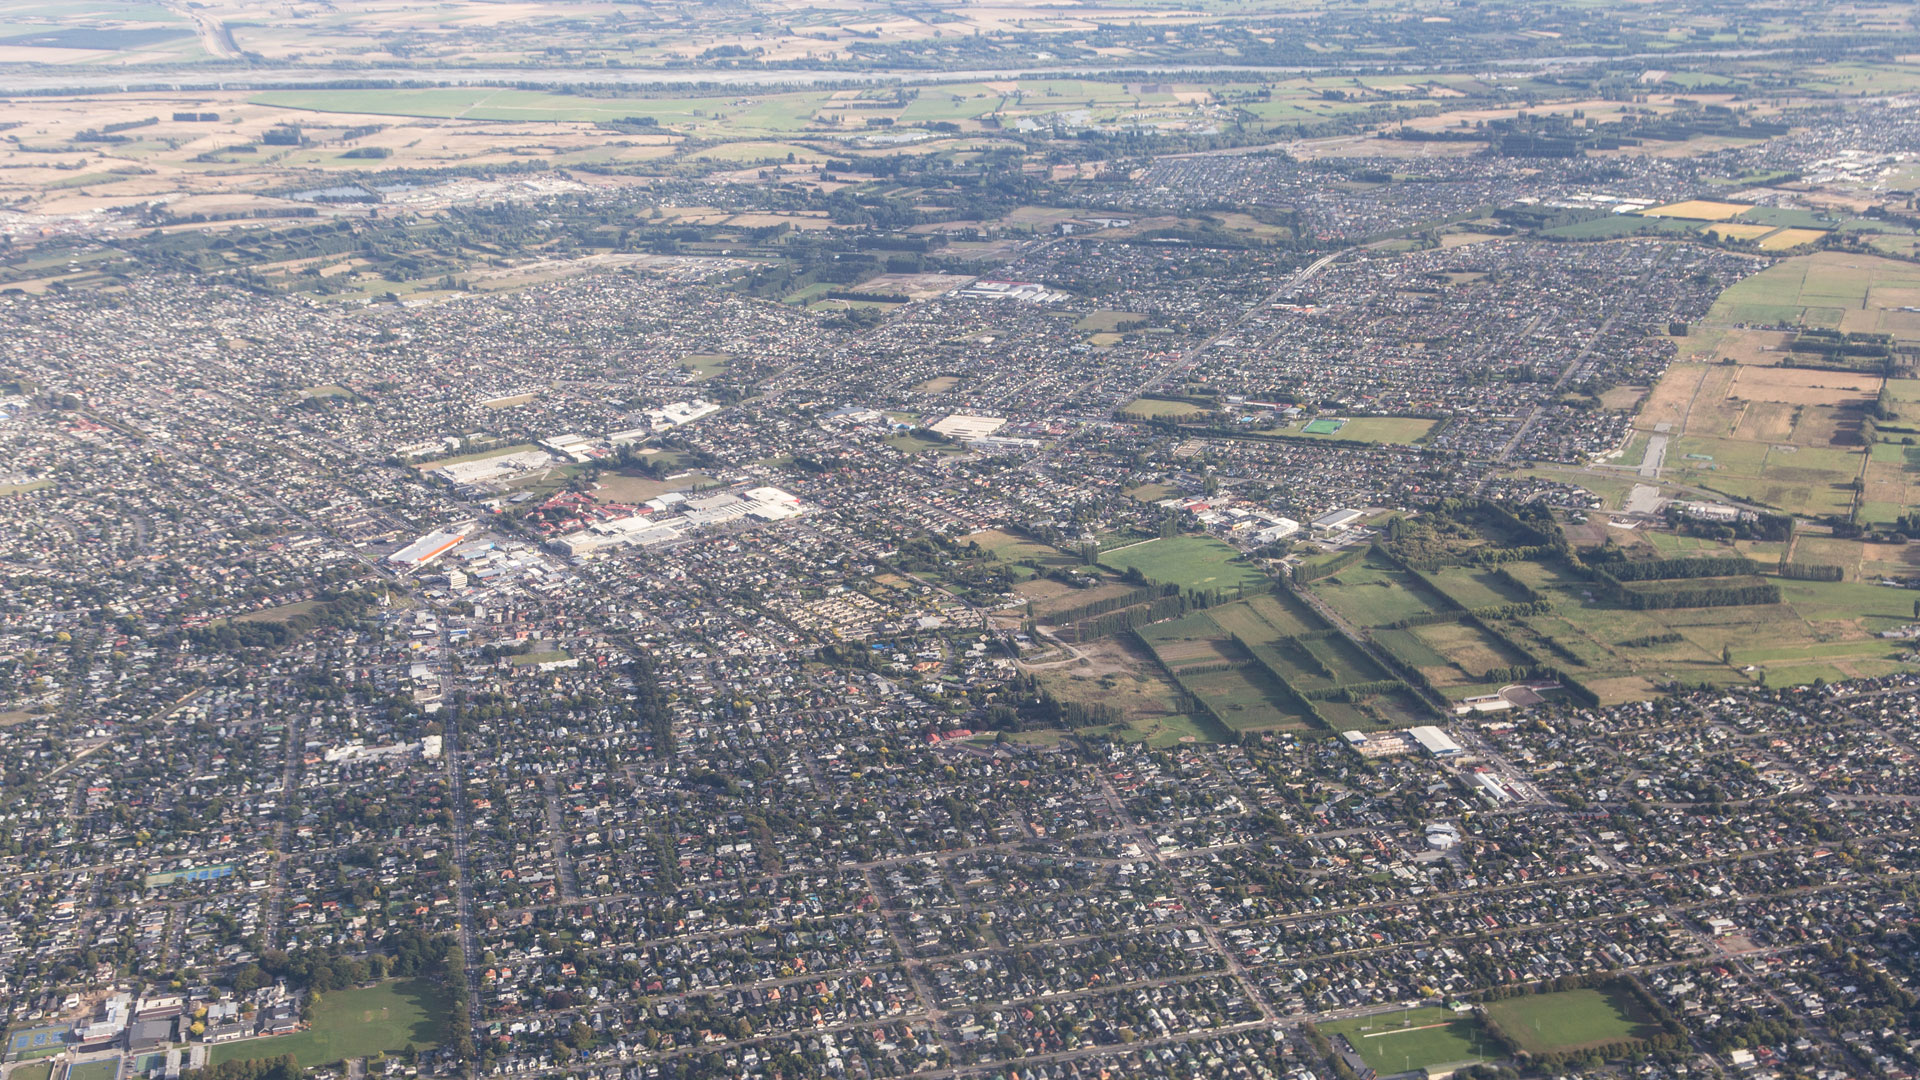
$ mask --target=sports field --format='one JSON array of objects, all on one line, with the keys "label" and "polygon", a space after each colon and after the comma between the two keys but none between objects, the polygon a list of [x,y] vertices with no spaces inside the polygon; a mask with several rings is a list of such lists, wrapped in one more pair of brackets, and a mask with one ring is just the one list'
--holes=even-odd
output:
[{"label": "sports field", "polygon": [[67,1072],[68,1080],[113,1080],[118,1075],[120,1062],[118,1058],[107,1060],[97,1060],[75,1065]]},{"label": "sports field", "polygon": [[1125,405],[1121,411],[1150,418],[1161,418],[1182,419],[1200,415],[1208,411],[1205,407],[1188,401],[1153,398],[1139,398]]},{"label": "sports field", "polygon": [[1521,996],[1487,1004],[1486,1013],[1522,1050],[1536,1054],[1594,1047],[1625,1039],[1657,1035],[1662,1031],[1628,990],[1618,985],[1600,988]]},{"label": "sports field", "polygon": [[1015,563],[1025,560],[1031,560],[1044,567],[1064,567],[1077,565],[1079,561],[1054,548],[1018,534],[996,529],[990,529],[960,537],[961,545],[976,544],[999,562]]},{"label": "sports field", "polygon": [[1426,1007],[1319,1025],[1326,1037],[1344,1036],[1365,1063],[1383,1076],[1441,1065],[1480,1061],[1500,1054],[1500,1048],[1474,1016],[1436,1007]]},{"label": "sports field", "polygon": [[1380,417],[1317,418],[1285,433],[1291,435],[1396,445],[1414,445],[1424,440],[1436,424],[1436,420],[1413,417]]},{"label": "sports field", "polygon": [[221,1044],[211,1049],[211,1064],[234,1060],[267,1059],[289,1054],[305,1069],[351,1058],[400,1051],[411,1045],[419,1050],[435,1047],[444,1035],[450,1014],[450,1000],[442,987],[425,979],[392,980],[369,987],[324,993],[312,1011],[310,1029],[293,1034]]},{"label": "sports field", "polygon": [[1174,584],[1187,589],[1206,589],[1230,592],[1243,589],[1249,592],[1266,589],[1270,582],[1264,573],[1244,561],[1238,551],[1223,542],[1204,536],[1180,536],[1150,541],[1106,552],[1100,558],[1101,564],[1120,571],[1136,568],[1150,581]]}]

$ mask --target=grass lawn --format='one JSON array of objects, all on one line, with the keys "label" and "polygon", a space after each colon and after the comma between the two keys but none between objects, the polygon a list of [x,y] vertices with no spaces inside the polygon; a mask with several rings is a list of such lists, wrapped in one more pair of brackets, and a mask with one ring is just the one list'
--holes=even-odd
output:
[{"label": "grass lawn", "polygon": [[1122,407],[1121,411],[1151,418],[1184,418],[1199,415],[1208,411],[1206,407],[1192,402],[1154,398],[1139,398]]},{"label": "grass lawn", "polygon": [[1127,489],[1124,494],[1138,502],[1151,503],[1179,494],[1178,488],[1165,483],[1147,483]]},{"label": "grass lawn", "polygon": [[1554,227],[1542,231],[1542,236],[1579,240],[1611,239],[1626,236],[1689,232],[1697,226],[1690,220],[1659,219],[1617,214]]},{"label": "grass lawn", "polygon": [[729,354],[713,353],[697,353],[689,356],[681,363],[682,370],[695,376],[696,381],[704,381],[713,378],[726,370],[732,359]]},{"label": "grass lawn", "polygon": [[1214,710],[1228,729],[1234,732],[1308,728],[1310,724],[1306,717],[1277,705],[1280,686],[1266,673],[1250,663],[1224,670],[1205,671],[1181,678],[1184,687]]},{"label": "grass lawn", "polygon": [[1088,314],[1080,319],[1075,325],[1075,329],[1083,331],[1114,332],[1149,321],[1147,316],[1130,312],[1102,309]]},{"label": "grass lawn", "polygon": [[1438,422],[1432,419],[1378,416],[1380,417],[1321,418],[1308,421],[1296,429],[1290,428],[1283,433],[1291,435],[1397,445],[1413,445],[1423,442]]},{"label": "grass lawn", "polygon": [[965,447],[955,444],[922,437],[911,433],[897,433],[885,437],[883,441],[889,446],[903,453],[916,454],[931,450],[944,455],[962,455],[968,452]]},{"label": "grass lawn", "polygon": [[[1920,270],[1909,263],[1839,252],[1825,252],[1784,260],[1725,289],[1703,321],[1712,324],[1739,322],[1771,323],[1775,321],[1837,327],[1851,331],[1888,332],[1907,340],[1916,335],[1898,309],[1911,305],[1920,293]],[[1805,227],[1807,222],[1782,219],[1775,213],[1765,224]]]},{"label": "grass lawn", "polygon": [[1137,567],[1150,581],[1175,584],[1185,588],[1203,588],[1230,592],[1240,589],[1265,592],[1270,580],[1259,570],[1243,561],[1238,551],[1225,543],[1206,536],[1178,536],[1150,541],[1106,552],[1099,559],[1104,566],[1121,571]]},{"label": "grass lawn", "polygon": [[1279,637],[1291,637],[1325,629],[1327,624],[1315,613],[1290,594],[1278,591],[1259,595],[1210,609],[1204,614],[1225,632],[1237,634],[1248,643],[1264,642]]},{"label": "grass lawn", "polygon": [[1614,986],[1522,996],[1488,1004],[1485,1011],[1523,1049],[1533,1054],[1580,1049],[1634,1037],[1649,1037],[1660,1033],[1659,1027],[1625,988]]},{"label": "grass lawn", "polygon": [[310,1029],[298,1033],[216,1045],[210,1052],[211,1065],[234,1060],[265,1059],[291,1054],[302,1068],[311,1068],[349,1058],[402,1050],[410,1044],[419,1049],[435,1048],[446,1032],[451,1003],[443,987],[423,979],[391,980],[365,988],[324,993],[312,1012]]},{"label": "grass lawn", "polygon": [[510,662],[515,666],[533,666],[546,663],[565,661],[571,658],[569,654],[564,651],[552,651],[548,652],[536,652],[523,654],[512,657]]},{"label": "grass lawn", "polygon": [[960,537],[959,542],[963,545],[973,542],[999,562],[1014,563],[1029,559],[1043,566],[1060,567],[1078,565],[1080,561],[1054,548],[1018,534],[996,529],[990,529]]},{"label": "grass lawn", "polygon": [[1329,1038],[1343,1035],[1363,1060],[1382,1076],[1439,1065],[1484,1060],[1490,1056],[1500,1056],[1501,1049],[1473,1015],[1456,1014],[1446,1008],[1428,1007],[1320,1024],[1320,1029]]},{"label": "grass lawn", "polygon": [[1357,625],[1373,627],[1383,626],[1420,614],[1448,609],[1446,603],[1424,584],[1406,572],[1379,564],[1370,558],[1358,566],[1350,567],[1331,577],[1312,583],[1311,590],[1342,615]]},{"label": "grass lawn", "polygon": [[642,474],[602,473],[593,497],[600,502],[642,503],[668,493],[694,490],[716,483],[712,476],[698,472],[690,472],[668,478],[658,479]]}]

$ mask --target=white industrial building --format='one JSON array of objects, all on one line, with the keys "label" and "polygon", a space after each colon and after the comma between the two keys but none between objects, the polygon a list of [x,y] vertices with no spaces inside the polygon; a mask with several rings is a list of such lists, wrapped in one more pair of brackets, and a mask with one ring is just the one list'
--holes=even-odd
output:
[{"label": "white industrial building", "polygon": [[579,556],[618,546],[648,547],[676,539],[682,534],[680,528],[672,522],[656,522],[642,514],[616,520],[598,522],[586,528],[551,541],[551,546],[562,553],[571,556]]},{"label": "white industrial building", "polygon": [[555,457],[543,450],[527,450],[441,466],[437,471],[441,477],[456,485],[490,483],[546,468],[555,463]]},{"label": "white industrial building", "polygon": [[1337,508],[1312,520],[1311,525],[1314,530],[1329,533],[1338,533],[1347,531],[1367,516],[1365,511],[1354,509]]},{"label": "white industrial building", "polygon": [[691,401],[671,403],[656,409],[646,410],[644,414],[651,424],[657,428],[678,426],[719,411],[722,406],[704,399],[695,399]]},{"label": "white industrial building", "polygon": [[1464,752],[1463,748],[1445,732],[1438,727],[1429,725],[1410,728],[1408,734],[1426,753],[1437,758],[1443,758],[1459,756]]},{"label": "white industrial building", "polygon": [[438,531],[425,535],[386,557],[389,562],[402,567],[417,568],[426,565],[460,544],[465,538],[465,528],[457,530]]},{"label": "white industrial building", "polygon": [[929,430],[953,439],[966,440],[984,438],[992,435],[1007,424],[1006,419],[977,415],[954,413],[929,426]]},{"label": "white industrial building", "polygon": [[1284,517],[1264,518],[1264,523],[1258,526],[1252,536],[1255,541],[1264,544],[1274,543],[1292,537],[1300,532],[1300,523]]}]

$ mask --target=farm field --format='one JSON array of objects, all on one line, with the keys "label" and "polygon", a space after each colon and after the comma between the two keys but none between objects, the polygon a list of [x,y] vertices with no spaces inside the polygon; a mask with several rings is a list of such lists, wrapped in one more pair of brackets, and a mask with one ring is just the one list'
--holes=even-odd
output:
[{"label": "farm field", "polygon": [[1698,224],[1696,220],[1652,217],[1629,214],[1610,214],[1544,230],[1542,235],[1556,238],[1579,240],[1598,240],[1640,235],[1683,234],[1694,231]]},{"label": "farm field", "polygon": [[1529,662],[1527,658],[1471,624],[1442,622],[1414,628],[1405,632],[1434,653],[1447,659],[1444,667],[1421,666],[1421,671],[1447,696],[1468,696],[1489,691],[1511,680],[1505,673],[1508,668],[1524,668]]},{"label": "farm field", "polygon": [[1310,723],[1308,716],[1278,704],[1286,699],[1285,690],[1254,662],[1204,610],[1140,628],[1139,637],[1182,688],[1203,702],[1230,732],[1306,728]]},{"label": "farm field", "polygon": [[1461,607],[1471,609],[1523,602],[1528,598],[1523,593],[1505,582],[1492,570],[1463,567],[1447,567],[1425,575],[1430,582]]},{"label": "farm field", "polygon": [[1920,303],[1920,265],[1852,253],[1821,252],[1784,260],[1727,288],[1702,321],[1709,326],[1742,323],[1785,323],[1855,332],[1887,333],[1904,340],[1920,340],[1920,313],[1899,310]]},{"label": "farm field", "polygon": [[1328,628],[1326,622],[1302,602],[1283,590],[1278,589],[1207,610],[1206,615],[1223,631],[1238,634],[1247,641],[1264,641],[1283,636],[1295,636]]},{"label": "farm field", "polygon": [[664,128],[734,136],[778,135],[804,131],[830,95],[815,90],[756,96],[749,104],[741,105],[710,97],[629,95],[591,96],[528,90],[477,87],[467,88],[356,90],[298,90],[268,91],[251,96],[250,103],[295,112],[337,113],[493,121],[593,122],[648,116]]},{"label": "farm field", "polygon": [[1124,571],[1137,568],[1149,581],[1179,585],[1182,589],[1204,589],[1230,593],[1266,589],[1271,582],[1263,572],[1244,561],[1237,549],[1207,536],[1177,536],[1154,540],[1104,552],[1100,557],[1101,564],[1115,570]]},{"label": "farm field", "polygon": [[1320,1031],[1330,1039],[1343,1036],[1362,1060],[1382,1076],[1434,1067],[1479,1061],[1502,1053],[1499,1045],[1484,1029],[1477,1018],[1440,1007],[1426,1007],[1320,1024]]},{"label": "farm field", "polygon": [[1583,1049],[1630,1038],[1651,1037],[1661,1030],[1631,993],[1622,987],[1606,987],[1513,997],[1486,1005],[1487,1015],[1525,1051],[1535,1054]]},{"label": "farm field", "polygon": [[[1610,702],[1649,696],[1656,685],[1675,679],[1689,683],[1740,684],[1764,675],[1770,686],[1881,675],[1900,669],[1895,645],[1874,637],[1881,630],[1913,622],[1912,593],[1875,585],[1777,580],[1783,602],[1772,605],[1631,611],[1594,597],[1584,581],[1530,580],[1523,571],[1533,564],[1518,564],[1513,570],[1555,604],[1553,612],[1497,624],[1510,637],[1536,655],[1551,659],[1562,649],[1576,659],[1555,661]],[[1731,666],[1722,660],[1723,649],[1731,653]]]},{"label": "farm field", "polygon": [[1752,205],[1704,200],[1689,200],[1681,202],[1654,207],[1641,211],[1644,216],[1709,221],[1721,221],[1733,218],[1753,209]]},{"label": "farm field", "polygon": [[311,1011],[311,1028],[294,1034],[219,1044],[211,1051],[210,1062],[215,1065],[228,1061],[270,1058],[291,1054],[302,1068],[312,1068],[349,1058],[401,1051],[410,1045],[422,1050],[436,1047],[445,1032],[451,1008],[445,989],[424,979],[386,981],[369,987],[326,992]]},{"label": "farm field", "polygon": [[[1797,368],[1675,363],[1648,398],[1634,424],[1644,433],[1664,424],[1672,434],[1660,477],[1668,482],[1692,485],[1765,507],[1810,516],[1851,513],[1855,495],[1853,484],[1866,467],[1865,410],[1879,393],[1882,381],[1878,375]],[[1883,473],[1879,479],[1891,485],[1867,496],[1895,503],[1905,492],[1904,477]]]},{"label": "farm field", "polygon": [[1071,617],[1073,611],[1090,604],[1119,599],[1137,591],[1137,586],[1109,580],[1084,588],[1078,588],[1051,579],[1037,578],[1018,585],[1015,593],[1030,604],[1034,617],[1044,622],[1064,612]]},{"label": "farm field", "polygon": [[[1690,686],[1785,685],[1884,675],[1904,668],[1906,645],[1876,636],[1882,631],[1916,622],[1913,593],[1877,584],[1883,577],[1912,575],[1920,560],[1905,544],[1872,544],[1805,533],[1794,541],[1794,563],[1840,566],[1843,580],[1832,582],[1781,580],[1771,570],[1788,551],[1785,541],[1719,541],[1664,532],[1618,532],[1596,527],[1633,559],[1739,554],[1755,560],[1760,574],[1745,579],[1778,587],[1780,602],[1733,606],[1632,610],[1558,556],[1505,561],[1497,569],[1454,564],[1417,575],[1395,567],[1382,552],[1305,588],[1365,634],[1401,668],[1418,672],[1425,690],[1458,701],[1547,667],[1584,686],[1608,704],[1645,699],[1676,683]],[[1304,693],[1359,679],[1358,667],[1340,673],[1334,658],[1316,656],[1322,641],[1256,642],[1243,621],[1232,627],[1276,673]],[[1454,517],[1474,533],[1447,532],[1442,548],[1454,559],[1466,558],[1485,543],[1513,544],[1498,518]],[[1463,619],[1424,620],[1423,615],[1537,600],[1548,609],[1504,618],[1485,618],[1485,628]],[[1817,465],[1825,456],[1857,460],[1858,454],[1808,447],[1798,452]],[[1659,594],[1668,584],[1658,580],[1629,583],[1632,592]],[[1432,550],[1439,534],[1415,532],[1408,541]]]},{"label": "farm field", "polygon": [[1281,689],[1270,676],[1248,663],[1219,670],[1209,670],[1181,676],[1181,681],[1191,693],[1207,702],[1231,732],[1297,729],[1307,726],[1306,718],[1277,704]]}]

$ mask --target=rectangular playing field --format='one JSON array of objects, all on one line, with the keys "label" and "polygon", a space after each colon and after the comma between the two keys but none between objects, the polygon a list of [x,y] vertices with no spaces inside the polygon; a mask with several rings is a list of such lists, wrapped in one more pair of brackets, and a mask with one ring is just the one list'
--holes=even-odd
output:
[{"label": "rectangular playing field", "polygon": [[1521,1049],[1534,1054],[1583,1049],[1635,1037],[1651,1037],[1661,1030],[1639,1001],[1624,986],[1615,986],[1522,996],[1487,1004],[1486,1013]]},{"label": "rectangular playing field", "polygon": [[392,980],[369,987],[326,992],[310,1012],[310,1029],[293,1034],[221,1044],[211,1050],[211,1064],[234,1060],[267,1059],[290,1054],[303,1069],[382,1052],[398,1052],[410,1045],[422,1050],[435,1047],[444,1036],[451,1010],[449,997],[443,987],[423,979]]},{"label": "rectangular playing field", "polygon": [[1336,418],[1320,418],[1309,421],[1287,434],[1315,437],[1396,445],[1413,445],[1423,441],[1438,422],[1427,418],[1382,416],[1376,417]]},{"label": "rectangular playing field", "polygon": [[1384,1076],[1440,1065],[1479,1061],[1499,1053],[1499,1047],[1475,1017],[1435,1006],[1327,1023],[1319,1028],[1330,1039],[1343,1036],[1365,1063]]},{"label": "rectangular playing field", "polygon": [[1199,536],[1178,536],[1151,541],[1106,552],[1099,558],[1102,564],[1121,571],[1136,568],[1151,581],[1178,585],[1184,589],[1203,589],[1227,592],[1265,590],[1270,580],[1257,568],[1247,563],[1236,549],[1211,537]]}]

